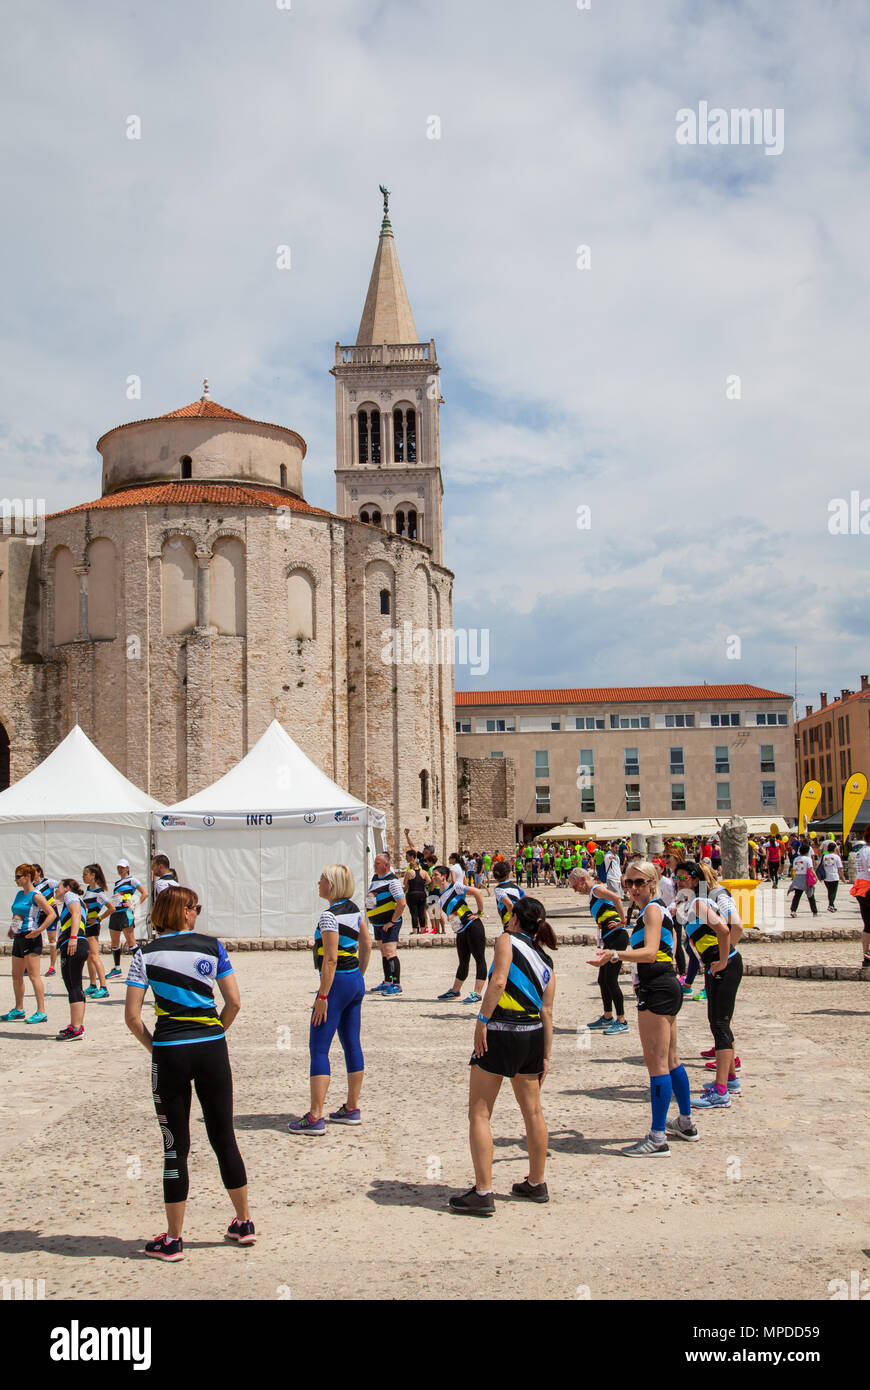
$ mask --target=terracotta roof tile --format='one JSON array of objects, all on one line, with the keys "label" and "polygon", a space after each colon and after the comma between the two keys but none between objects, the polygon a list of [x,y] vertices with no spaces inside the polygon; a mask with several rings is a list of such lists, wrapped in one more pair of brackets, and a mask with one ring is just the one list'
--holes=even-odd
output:
[{"label": "terracotta roof tile", "polygon": [[84,503],[51,515],[62,516],[82,511],[137,506],[153,507],[175,505],[220,504],[239,507],[276,508],[283,507],[296,512],[326,516],[333,514],[309,504],[302,499],[276,489],[238,484],[211,483],[186,480],[126,488],[90,502]]},{"label": "terracotta roof tile", "polygon": [[604,687],[565,689],[512,690],[455,692],[456,707],[504,705],[599,704],[625,702],[636,703],[658,701],[678,702],[682,701],[792,699],[788,694],[746,684],[704,684],[681,686]]},{"label": "terracotta roof tile", "polygon": [[231,419],[252,422],[250,418],[229,409],[210,399],[203,398],[174,411],[169,412],[157,418],[166,419],[185,417],[209,417]]}]

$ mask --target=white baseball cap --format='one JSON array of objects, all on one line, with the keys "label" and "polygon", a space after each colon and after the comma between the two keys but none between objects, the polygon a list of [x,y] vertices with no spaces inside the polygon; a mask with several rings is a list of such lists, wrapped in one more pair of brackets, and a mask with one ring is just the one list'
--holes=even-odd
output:
[{"label": "white baseball cap", "polygon": [[129,861],[123,858],[121,858],[116,861],[119,868],[131,868]]}]

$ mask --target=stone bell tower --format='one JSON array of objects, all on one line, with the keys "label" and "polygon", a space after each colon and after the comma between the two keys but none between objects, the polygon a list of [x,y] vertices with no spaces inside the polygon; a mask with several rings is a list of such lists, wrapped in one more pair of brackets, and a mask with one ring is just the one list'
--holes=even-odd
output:
[{"label": "stone bell tower", "polygon": [[427,545],[435,562],[442,564],[442,483],[440,465],[440,382],[434,339],[420,343],[396,250],[388,209],[389,191],[382,186],[384,214],[371,277],[355,346],[336,345],[335,365],[331,370],[336,380],[336,450],[337,514],[368,522]]}]

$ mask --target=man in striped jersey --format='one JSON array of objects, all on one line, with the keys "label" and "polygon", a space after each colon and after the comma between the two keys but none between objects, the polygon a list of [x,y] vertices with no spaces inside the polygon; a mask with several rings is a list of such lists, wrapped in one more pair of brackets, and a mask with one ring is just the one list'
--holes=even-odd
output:
[{"label": "man in striped jersey", "polygon": [[379,993],[386,997],[394,997],[402,994],[400,982],[400,963],[398,957],[398,943],[403,911],[406,901],[402,888],[391,866],[389,855],[380,853],[374,860],[374,873],[365,902],[367,918],[381,953],[384,978],[383,983],[373,989],[370,993]]}]

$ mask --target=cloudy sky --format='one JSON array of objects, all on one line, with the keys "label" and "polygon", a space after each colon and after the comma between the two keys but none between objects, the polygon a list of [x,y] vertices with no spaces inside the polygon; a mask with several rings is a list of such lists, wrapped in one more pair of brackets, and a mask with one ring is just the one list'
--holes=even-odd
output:
[{"label": "cloudy sky", "polygon": [[[207,374],[214,398],[244,414],[293,426],[308,440],[304,490],[312,503],[334,506],[333,344],[355,339],[381,220],[380,181],[392,188],[391,217],[419,334],[435,338],[442,367],[446,562],[456,573],[455,624],[491,631],[491,667],[483,680],[457,670],[458,688],[743,681],[791,692],[798,646],[798,709],[870,670],[866,576],[870,536],[829,533],[832,499],[869,496],[867,371],[870,102],[865,71],[870,9],[838,1],[594,0],[582,10],[575,0],[169,0],[19,4],[7,10],[3,64],[4,287],[0,483],[5,496],[43,496],[50,511],[100,494],[98,436],[117,423],[170,411],[198,397]],[[782,153],[767,155],[763,144],[678,144],[678,110],[778,109]],[[142,400],[127,400],[127,377],[141,376]],[[291,269],[276,268],[277,246],[291,246]],[[141,139],[127,139],[130,116],[141,121]],[[731,636],[740,637],[740,659],[726,657]]]}]

